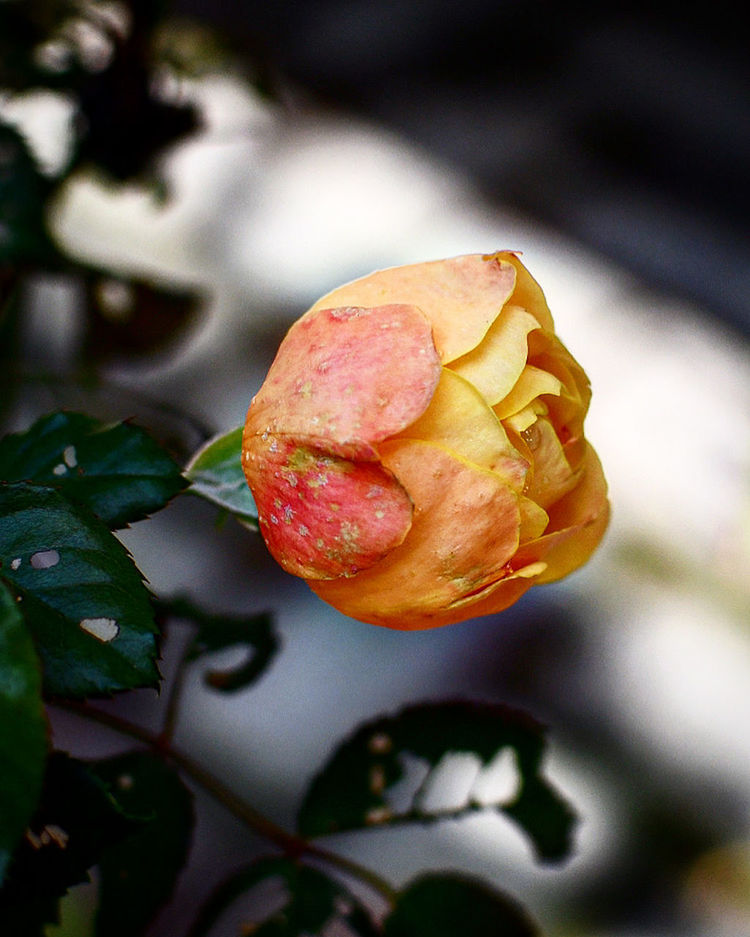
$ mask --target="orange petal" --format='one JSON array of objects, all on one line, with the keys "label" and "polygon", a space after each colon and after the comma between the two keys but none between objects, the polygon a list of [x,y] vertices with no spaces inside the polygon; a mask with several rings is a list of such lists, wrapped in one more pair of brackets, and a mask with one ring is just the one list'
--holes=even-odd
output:
[{"label": "orange petal", "polygon": [[244,452],[243,466],[257,505],[261,530],[270,552],[287,571],[307,579],[324,579],[349,576],[374,564],[403,541],[411,525],[412,506],[409,497],[393,475],[377,463],[349,461],[317,450],[299,439],[269,436],[265,440],[255,436],[253,449]]},{"label": "orange petal", "polygon": [[535,562],[516,570],[511,571],[502,579],[494,583],[477,593],[454,603],[444,614],[443,619],[425,627],[453,623],[467,619],[499,613],[514,603],[527,591],[539,581],[547,565],[543,562]]},{"label": "orange petal", "polygon": [[551,332],[554,331],[554,323],[545,297],[541,288],[522,263],[515,251],[500,251],[487,258],[502,263],[509,263],[514,267],[516,274],[516,283],[510,300],[513,304],[521,306],[533,315],[542,328]]},{"label": "orange petal", "polygon": [[479,392],[461,377],[444,367],[439,383],[426,411],[400,434],[401,438],[416,439],[436,443],[477,465],[497,473],[515,490],[520,492],[525,480],[529,463],[521,457],[509,440],[502,425]]},{"label": "orange petal", "polygon": [[481,255],[466,255],[449,259],[383,269],[338,288],[320,299],[313,305],[312,310],[336,306],[376,306],[392,303],[402,303],[419,307],[432,324],[435,345],[444,364],[476,348],[512,293],[516,282],[516,272],[513,264],[505,260],[484,260]]},{"label": "orange petal", "polygon": [[390,305],[373,308],[350,307],[318,310],[305,316],[292,326],[282,343],[262,387],[248,410],[243,444],[251,447],[251,436],[282,434],[313,440],[326,451],[348,458],[376,459],[372,444],[393,435],[414,421],[426,409],[440,377],[440,364],[432,339],[430,325],[418,309],[405,305]]},{"label": "orange petal", "polygon": [[424,622],[442,614],[455,602],[502,577],[518,545],[520,516],[517,495],[494,474],[469,463],[437,445],[414,440],[397,440],[383,445],[382,460],[409,493],[414,503],[413,523],[406,540],[375,565],[349,579],[309,583],[317,594],[345,614],[360,620],[389,627],[406,629],[428,627]]},{"label": "orange petal", "polygon": [[540,328],[537,320],[522,307],[507,304],[488,331],[480,345],[465,355],[450,363],[450,368],[476,387],[491,407],[504,399],[511,391],[524,370],[528,356],[527,336],[530,331]]}]

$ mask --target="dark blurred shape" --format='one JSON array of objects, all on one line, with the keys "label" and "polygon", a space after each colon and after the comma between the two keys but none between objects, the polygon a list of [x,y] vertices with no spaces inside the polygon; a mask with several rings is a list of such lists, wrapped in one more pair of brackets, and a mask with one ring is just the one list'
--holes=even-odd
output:
[{"label": "dark blurred shape", "polygon": [[118,182],[144,174],[151,167],[155,155],[167,145],[197,128],[197,116],[192,106],[160,99],[155,80],[157,65],[154,38],[167,4],[145,0],[131,0],[116,6],[70,0],[5,0],[0,6],[0,88],[22,92],[31,88],[47,88],[71,95],[79,107],[77,134],[69,171],[82,162],[92,162]]},{"label": "dark blurred shape", "polygon": [[112,359],[132,358],[161,352],[168,348],[195,322],[201,303],[199,295],[191,291],[134,278],[129,278],[91,271],[86,276],[87,331],[85,352],[87,359],[100,363]]},{"label": "dark blurred shape", "polygon": [[741,6],[684,4],[675,12],[646,3],[520,3],[509,0],[299,0],[293,7],[259,2],[239,4],[178,0],[177,7],[229,28],[236,24],[266,43],[282,72],[319,101],[379,121],[467,171],[491,199],[522,210],[615,259],[651,282],[699,304],[737,329],[750,328],[746,302],[750,284],[747,219],[750,197],[745,170],[750,161],[750,64],[747,54],[747,27]]}]

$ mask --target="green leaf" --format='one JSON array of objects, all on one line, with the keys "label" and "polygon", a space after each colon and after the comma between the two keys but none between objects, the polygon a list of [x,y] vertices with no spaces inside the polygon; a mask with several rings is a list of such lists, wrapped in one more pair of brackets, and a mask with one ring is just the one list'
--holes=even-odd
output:
[{"label": "green leaf", "polygon": [[209,687],[225,692],[237,691],[248,687],[264,672],[279,649],[279,639],[273,627],[272,615],[266,612],[251,616],[237,616],[219,615],[208,613],[185,598],[176,598],[158,603],[158,608],[161,614],[183,619],[197,626],[197,631],[186,653],[186,661],[194,661],[208,653],[233,647],[247,648],[247,658],[238,666],[222,670],[212,669],[205,671],[204,680]]},{"label": "green leaf", "polygon": [[16,937],[36,937],[41,934],[43,925],[57,920],[58,901],[70,887],[87,879],[87,872],[99,859],[107,846],[127,835],[137,822],[125,815],[99,779],[95,777],[85,764],[57,751],[49,759],[40,803],[25,837],[13,856],[4,885],[0,892],[0,934]]},{"label": "green leaf", "polygon": [[19,602],[19,608],[32,634],[42,663],[45,693],[52,695],[78,697],[143,686],[158,686],[156,630],[149,592],[125,548],[98,519],[51,488],[24,484],[0,484],[0,575],[10,585]]},{"label": "green leaf", "polygon": [[69,499],[87,507],[111,528],[119,528],[141,519],[158,510],[186,484],[177,465],[141,427],[124,422],[106,425],[82,413],[59,412],[42,417],[27,431],[6,436],[0,440],[0,478],[13,482],[30,481],[58,489]]},{"label": "green leaf", "polygon": [[219,887],[200,911],[188,937],[205,937],[232,902],[261,883],[275,879],[284,889],[284,903],[261,922],[251,924],[253,937],[296,937],[323,933],[323,927],[334,929],[336,923],[343,927],[344,932],[361,937],[374,937],[377,933],[366,910],[346,888],[320,871],[286,858],[262,858],[234,874]]},{"label": "green leaf", "polygon": [[96,921],[96,934],[102,937],[130,937],[141,932],[172,893],[179,872],[187,857],[193,822],[192,797],[175,770],[161,759],[148,752],[133,752],[93,763],[90,769],[109,789],[127,815],[143,817],[144,821],[127,837],[107,848],[99,860],[100,901]]},{"label": "green leaf", "polygon": [[243,472],[241,462],[242,426],[211,440],[194,455],[184,471],[191,483],[188,492],[200,496],[233,514],[237,520],[254,530],[259,530],[257,509]]},{"label": "green leaf", "polygon": [[395,716],[379,718],[361,727],[350,739],[343,743],[309,788],[297,819],[301,835],[312,837],[342,830],[415,821],[422,822],[460,816],[489,807],[471,796],[463,806],[434,812],[421,806],[420,797],[428,788],[433,772],[427,774],[405,809],[396,809],[388,800],[389,789],[405,776],[404,755],[423,759],[433,770],[448,753],[467,752],[475,754],[485,766],[507,747],[514,753],[518,778],[517,793],[507,802],[490,805],[516,822],[530,839],[539,860],[558,860],[568,856],[575,817],[570,807],[540,773],[545,744],[543,727],[526,714],[501,705],[457,702],[411,706]]},{"label": "green leaf", "polygon": [[541,937],[541,932],[517,903],[506,896],[491,889],[477,880],[448,874],[428,874],[415,879],[400,896],[396,906],[384,923],[383,937]]},{"label": "green leaf", "polygon": [[0,766],[0,885],[3,880],[10,856],[36,806],[40,794],[47,748],[46,723],[41,696],[41,670],[34,648],[14,598],[0,581]]}]

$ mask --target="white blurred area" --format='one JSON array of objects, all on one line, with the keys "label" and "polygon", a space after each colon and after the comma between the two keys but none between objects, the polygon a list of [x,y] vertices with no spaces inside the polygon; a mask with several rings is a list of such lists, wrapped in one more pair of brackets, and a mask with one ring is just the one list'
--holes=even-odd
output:
[{"label": "white blurred area", "polygon": [[[228,78],[215,78],[182,90],[201,102],[206,124],[201,134],[164,158],[174,198],[162,205],[137,188],[113,190],[89,175],[73,178],[55,207],[54,232],[70,253],[121,270],[209,288],[206,315],[174,356],[111,369],[116,381],[189,409],[219,432],[239,424],[270,360],[265,336],[278,336],[317,296],[338,284],[378,267],[464,253],[516,249],[545,290],[560,336],[587,370],[595,392],[586,431],[601,456],[610,485],[614,516],[604,546],[586,568],[555,589],[592,609],[595,685],[590,706],[605,720],[696,791],[702,778],[716,779],[746,803],[745,823],[726,846],[750,861],[737,845],[750,840],[750,386],[748,348],[702,315],[533,222],[485,205],[462,177],[381,130],[301,107],[277,111]],[[194,501],[186,509],[192,526],[206,524],[205,536],[181,543],[184,516],[172,509],[122,536],[155,588],[166,593],[187,591],[226,611],[275,606],[285,648],[267,675],[246,695],[219,698],[192,675],[178,742],[240,792],[262,791],[257,801],[281,823],[291,824],[298,799],[334,740],[348,733],[359,721],[419,700],[472,693],[471,674],[462,671],[452,685],[455,660],[485,628],[471,623],[424,634],[396,634],[347,621],[297,583],[281,576],[269,583],[250,568],[240,584],[229,572],[210,509]],[[485,817],[412,831],[375,831],[330,842],[398,883],[419,868],[458,865],[490,879],[525,902],[553,937],[569,937],[555,923],[568,895],[610,866],[629,835],[621,783],[552,724],[547,774],[566,792],[582,817],[575,858],[561,869],[537,866],[525,840],[502,818]],[[685,909],[696,937],[747,937],[750,906],[697,872],[698,880],[685,883]],[[14,112],[46,158],[54,163],[55,151],[45,141],[52,124]],[[652,932],[607,933],[581,929],[576,937],[662,937]],[[251,355],[255,336],[263,354]]]}]

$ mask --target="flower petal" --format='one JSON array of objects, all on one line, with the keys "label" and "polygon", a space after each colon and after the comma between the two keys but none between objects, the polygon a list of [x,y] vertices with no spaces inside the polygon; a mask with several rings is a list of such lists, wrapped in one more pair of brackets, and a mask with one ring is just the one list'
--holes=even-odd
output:
[{"label": "flower petal", "polygon": [[521,492],[529,466],[509,440],[502,425],[479,392],[463,378],[444,367],[434,395],[426,411],[400,434],[400,438],[416,439],[436,443],[481,467],[497,473],[516,491]]},{"label": "flower petal", "polygon": [[550,509],[549,533],[520,547],[513,561],[514,567],[517,563],[526,564],[541,560],[547,564],[547,568],[539,577],[539,583],[556,581],[584,564],[599,544],[608,524],[610,510],[607,498],[607,487],[599,459],[591,446],[587,444],[580,483]]},{"label": "flower petal", "polygon": [[387,305],[374,308],[351,307],[319,309],[306,315],[292,326],[282,343],[262,387],[248,410],[243,444],[250,447],[252,435],[281,434],[318,440],[318,447],[345,458],[376,459],[373,444],[394,434],[413,422],[426,409],[440,377],[440,364],[432,339],[430,325],[418,309],[407,305]]},{"label": "flower petal", "polygon": [[517,549],[520,518],[517,495],[493,473],[472,464],[437,445],[415,440],[397,440],[383,444],[382,460],[409,493],[415,508],[409,537],[375,565],[349,579],[309,583],[316,593],[343,613],[363,621],[400,629],[423,628],[445,623],[440,617],[453,603],[504,576],[508,563]]},{"label": "flower petal", "polygon": [[510,393],[524,370],[528,356],[527,336],[530,331],[540,328],[537,320],[523,308],[515,305],[506,305],[488,331],[480,345],[468,353],[450,363],[450,368],[476,387],[490,406],[494,406]]},{"label": "flower petal", "polygon": [[525,494],[547,511],[578,483],[579,473],[572,470],[565,456],[564,450],[551,423],[545,418],[540,418],[523,434],[533,455],[533,473]]},{"label": "flower petal", "polygon": [[477,346],[511,295],[516,283],[516,267],[506,259],[485,258],[477,254],[436,261],[383,269],[338,288],[316,302],[311,310],[347,305],[376,306],[391,303],[404,303],[419,307],[431,323],[435,344],[443,363],[455,360]]},{"label": "flower petal", "polygon": [[254,437],[252,449],[246,449],[243,456],[243,466],[257,505],[261,530],[270,552],[286,571],[307,579],[324,579],[350,576],[374,564],[403,541],[411,525],[412,505],[408,495],[389,471],[376,462],[354,462],[321,451],[302,438],[268,436]]},{"label": "flower petal", "polygon": [[516,252],[506,250],[490,255],[485,259],[511,264],[516,272],[516,282],[510,302],[524,308],[533,315],[542,328],[551,332],[554,330],[554,323],[545,297],[541,288],[522,263]]},{"label": "flower petal", "polygon": [[540,395],[559,395],[562,387],[562,382],[556,377],[547,371],[530,365],[526,365],[514,387],[508,395],[493,407],[494,412],[501,420],[511,416],[524,408]]},{"label": "flower petal", "polygon": [[477,593],[452,604],[445,617],[439,624],[447,624],[463,620],[469,617],[473,618],[501,612],[517,601],[533,585],[538,583],[546,568],[545,562],[533,562],[524,567],[510,571],[506,576]]}]

